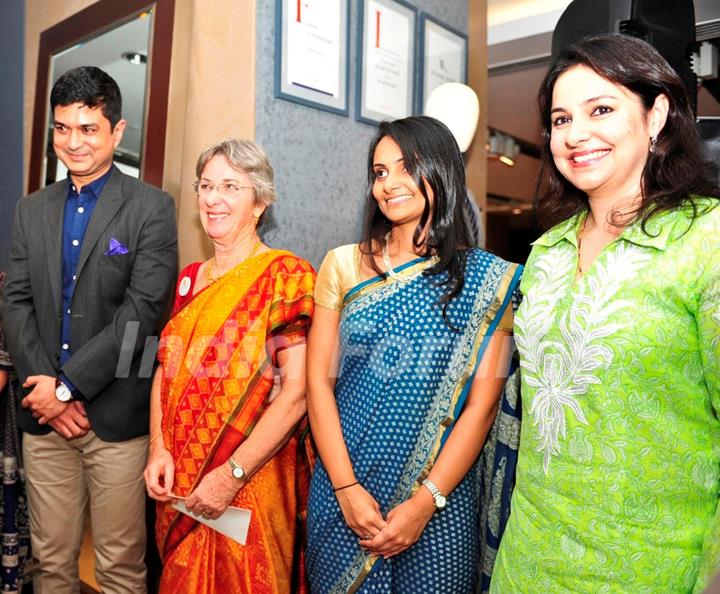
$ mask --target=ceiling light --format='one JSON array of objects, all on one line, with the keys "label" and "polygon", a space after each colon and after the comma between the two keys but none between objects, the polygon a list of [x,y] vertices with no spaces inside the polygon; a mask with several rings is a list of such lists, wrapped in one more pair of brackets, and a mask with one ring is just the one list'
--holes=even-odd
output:
[{"label": "ceiling light", "polygon": [[121,54],[122,58],[135,65],[141,65],[147,63],[147,55],[139,52],[126,51]]},{"label": "ceiling light", "polygon": [[496,159],[508,166],[514,166],[515,162],[514,160],[519,151],[519,146],[513,137],[508,134],[503,133],[496,130],[490,130],[488,133],[488,142],[486,146],[488,158]]}]

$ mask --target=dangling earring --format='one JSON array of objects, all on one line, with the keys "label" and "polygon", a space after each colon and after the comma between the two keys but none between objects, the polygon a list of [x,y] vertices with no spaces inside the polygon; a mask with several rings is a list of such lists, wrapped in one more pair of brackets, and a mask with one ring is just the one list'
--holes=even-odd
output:
[{"label": "dangling earring", "polygon": [[256,227],[258,225],[260,217],[257,213],[254,213],[252,218],[253,224]]},{"label": "dangling earring", "polygon": [[656,135],[650,138],[650,140],[649,152],[654,154],[656,146],[657,142],[657,135]]}]

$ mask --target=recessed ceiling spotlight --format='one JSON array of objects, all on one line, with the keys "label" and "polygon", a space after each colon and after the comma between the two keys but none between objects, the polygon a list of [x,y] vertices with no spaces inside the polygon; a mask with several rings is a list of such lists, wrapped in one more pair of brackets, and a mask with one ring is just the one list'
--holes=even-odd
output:
[{"label": "recessed ceiling spotlight", "polygon": [[515,163],[515,158],[519,152],[519,146],[512,136],[508,134],[502,133],[496,130],[490,130],[488,134],[488,141],[486,145],[487,157],[492,159],[496,159],[508,166],[512,167]]},{"label": "recessed ceiling spotlight", "polygon": [[147,55],[139,52],[126,51],[121,54],[122,58],[135,65],[147,64]]}]

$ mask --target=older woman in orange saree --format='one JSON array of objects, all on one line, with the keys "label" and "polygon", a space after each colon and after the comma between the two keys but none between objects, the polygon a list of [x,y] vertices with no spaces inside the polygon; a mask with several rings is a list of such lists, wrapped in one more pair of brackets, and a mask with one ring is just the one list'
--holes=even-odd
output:
[{"label": "older woman in orange saree", "polygon": [[[262,150],[251,142],[224,141],[206,150],[198,160],[196,185],[201,221],[215,247],[215,256],[206,262],[191,264],[180,273],[173,314],[163,333],[152,395],[150,454],[145,474],[149,495],[159,501],[156,535],[164,566],[159,592],[210,594],[217,592],[282,594],[306,591],[301,544],[310,463],[305,442],[304,352],[306,331],[312,314],[314,273],[310,265],[293,254],[263,246],[256,234],[257,223],[272,196],[272,170]],[[220,517],[230,505],[250,510],[250,524],[245,545],[240,544],[194,519]],[[185,508],[197,516],[183,514],[172,507],[176,497],[185,498]]]}]

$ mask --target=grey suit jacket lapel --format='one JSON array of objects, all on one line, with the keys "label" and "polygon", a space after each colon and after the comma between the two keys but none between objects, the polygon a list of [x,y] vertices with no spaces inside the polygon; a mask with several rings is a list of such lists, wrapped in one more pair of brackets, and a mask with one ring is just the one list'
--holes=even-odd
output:
[{"label": "grey suit jacket lapel", "polygon": [[48,194],[47,205],[44,210],[44,238],[50,287],[57,311],[61,311],[62,291],[62,239],[64,208],[68,190],[66,183],[58,183],[47,189]]},{"label": "grey suit jacket lapel", "polygon": [[[94,209],[86,230],[81,249],[76,273],[79,277],[90,254],[103,232],[124,202],[124,198],[122,194],[122,180],[123,174],[113,166],[113,171],[100,196]],[[104,250],[107,246],[99,246]]]}]

